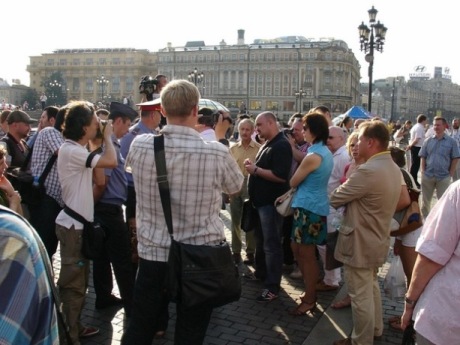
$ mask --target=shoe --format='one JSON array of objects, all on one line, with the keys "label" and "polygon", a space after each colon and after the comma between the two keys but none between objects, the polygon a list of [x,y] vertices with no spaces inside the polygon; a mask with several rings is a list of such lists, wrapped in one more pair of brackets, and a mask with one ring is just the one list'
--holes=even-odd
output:
[{"label": "shoe", "polygon": [[247,254],[246,258],[247,259],[242,262],[247,265],[252,265],[250,266],[254,265],[255,261],[255,259],[254,254]]},{"label": "shoe", "polygon": [[332,304],[331,307],[334,309],[341,309],[346,308],[351,306],[351,299],[349,295],[346,296],[346,297],[339,301]]},{"label": "shoe", "polygon": [[278,298],[279,296],[276,294],[267,289],[265,289],[260,296],[256,298],[257,302],[270,302]]},{"label": "shoe", "polygon": [[337,285],[331,285],[325,284],[322,280],[321,282],[316,284],[316,291],[333,291],[338,289],[340,287]]},{"label": "shoe", "polygon": [[242,263],[240,262],[242,261],[241,254],[239,253],[234,253],[233,255],[233,259],[235,263],[236,264]]},{"label": "shoe", "polygon": [[103,309],[115,306],[120,306],[123,304],[122,299],[119,298],[113,295],[109,295],[111,296],[107,299],[100,300],[96,299],[95,306],[96,309]]},{"label": "shoe", "polygon": [[297,266],[289,275],[290,277],[294,279],[298,279],[302,278],[302,274],[299,268]]},{"label": "shoe", "polygon": [[164,331],[157,331],[154,336],[155,339],[161,339],[165,337],[166,332]]},{"label": "shoe", "polygon": [[300,316],[305,315],[310,312],[312,312],[316,309],[317,305],[316,300],[312,302],[308,302],[301,298],[301,303],[294,309],[290,311],[289,310],[289,314],[293,316]]},{"label": "shoe", "polygon": [[257,281],[261,281],[261,279],[257,277],[254,273],[250,272],[246,273],[243,273],[243,278],[247,281],[251,281],[255,282]]},{"label": "shoe", "polygon": [[344,339],[338,340],[333,342],[333,345],[352,345],[352,341],[351,338],[346,338]]},{"label": "shoe", "polygon": [[100,330],[98,328],[90,326],[83,328],[79,335],[80,338],[87,338],[95,335],[99,333]]}]

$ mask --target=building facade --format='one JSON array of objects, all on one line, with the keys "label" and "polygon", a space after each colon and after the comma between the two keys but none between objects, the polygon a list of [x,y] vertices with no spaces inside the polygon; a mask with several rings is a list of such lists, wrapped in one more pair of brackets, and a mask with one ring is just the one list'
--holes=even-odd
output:
[{"label": "building facade", "polygon": [[[35,89],[39,93],[44,92],[48,89],[45,84],[51,76],[60,73],[64,79],[59,84],[60,91],[66,94],[67,100],[76,99],[83,99],[95,102],[103,102],[118,101],[127,96],[132,96],[134,102],[141,101],[138,89],[140,78],[145,75],[156,75],[156,54],[151,53],[147,50],[143,50],[128,48],[114,48],[112,49],[64,49],[41,55],[30,57],[30,65],[27,66],[27,70],[30,74],[30,87]],[[104,83],[98,83],[103,75]]]}]

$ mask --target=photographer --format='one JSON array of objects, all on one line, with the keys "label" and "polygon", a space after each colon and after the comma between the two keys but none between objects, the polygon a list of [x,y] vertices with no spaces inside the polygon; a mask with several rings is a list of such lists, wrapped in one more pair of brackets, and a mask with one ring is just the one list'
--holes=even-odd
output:
[{"label": "photographer", "polygon": [[142,77],[140,82],[139,87],[140,94],[144,94],[142,99],[141,102],[150,101],[154,99],[159,98],[161,90],[165,87],[168,82],[166,75],[157,74],[154,78],[148,75]]},{"label": "photographer", "polygon": [[198,111],[199,116],[197,125],[195,127],[204,141],[218,141],[222,143],[227,146],[229,146],[229,143],[227,139],[228,135],[228,131],[232,124],[232,120],[229,113],[221,111],[215,111],[209,108],[203,108]]}]

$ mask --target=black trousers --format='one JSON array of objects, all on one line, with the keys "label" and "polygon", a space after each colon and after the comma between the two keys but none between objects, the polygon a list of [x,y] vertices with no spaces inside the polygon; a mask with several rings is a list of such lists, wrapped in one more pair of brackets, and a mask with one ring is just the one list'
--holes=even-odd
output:
[{"label": "black trousers", "polygon": [[414,180],[419,188],[420,187],[420,183],[418,181],[418,174],[420,167],[421,160],[419,156],[419,153],[421,149],[422,148],[413,146],[411,148],[411,166],[410,173],[414,179]]},{"label": "black trousers", "polygon": [[125,309],[127,313],[131,312],[132,301],[134,288],[134,282],[132,270],[130,248],[128,233],[128,229],[125,223],[122,206],[102,203],[95,204],[95,219],[100,222],[106,232],[105,253],[104,258],[93,261],[93,279],[96,296],[96,299],[103,301],[111,296],[113,284],[111,265],[112,265],[115,277]]},{"label": "black trousers", "polygon": [[58,240],[56,234],[56,225],[55,221],[59,213],[62,209],[58,202],[53,198],[47,195],[42,195],[39,205],[28,205],[30,216],[30,222],[36,230],[44,244],[50,259],[52,263],[52,256],[57,252]]}]

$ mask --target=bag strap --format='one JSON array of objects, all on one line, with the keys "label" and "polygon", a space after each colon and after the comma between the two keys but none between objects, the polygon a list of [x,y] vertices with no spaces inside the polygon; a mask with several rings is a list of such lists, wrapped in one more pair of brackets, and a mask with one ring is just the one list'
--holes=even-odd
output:
[{"label": "bag strap", "polygon": [[49,173],[57,158],[57,154],[53,154],[49,159],[46,165],[44,170],[39,178],[39,181],[38,181],[40,185],[43,185]]},{"label": "bag strap", "polygon": [[[55,305],[59,323],[60,321],[65,332],[65,336],[67,341],[69,345],[74,344],[70,336],[69,327],[66,321],[64,314],[62,310],[62,304],[60,300],[59,294],[56,287],[50,265],[46,261],[45,257],[48,257],[48,255],[41,239],[33,228],[29,226],[39,249],[40,255],[43,259],[47,278],[50,286],[53,297],[53,300]],[[21,219],[28,224],[23,217],[16,213],[10,210],[6,208],[2,208],[2,212],[7,212]]]},{"label": "bag strap", "polygon": [[85,224],[89,222],[82,216],[70,208],[66,205],[65,204],[64,211],[64,212],[68,214],[71,217],[83,224]]},{"label": "bag strap", "polygon": [[155,161],[157,172],[157,181],[159,189],[162,206],[167,226],[171,239],[173,239],[173,229],[171,207],[169,184],[167,177],[166,163],[164,145],[164,136],[162,134],[154,136],[154,153]]},{"label": "bag strap", "polygon": [[102,147],[100,147],[90,153],[89,156],[88,156],[85,164],[86,168],[91,168],[91,163],[95,155],[101,153],[102,151]]}]

